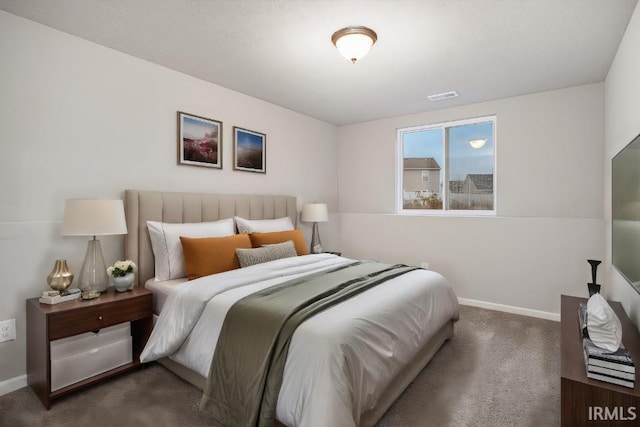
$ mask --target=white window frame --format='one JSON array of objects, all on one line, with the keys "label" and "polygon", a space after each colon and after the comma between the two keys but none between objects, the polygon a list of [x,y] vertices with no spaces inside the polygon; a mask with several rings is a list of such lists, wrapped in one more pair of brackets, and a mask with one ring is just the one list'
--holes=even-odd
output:
[{"label": "white window frame", "polygon": [[[496,114],[466,119],[438,123],[427,125],[423,125],[397,129],[396,146],[396,214],[420,216],[420,215],[437,216],[495,216],[497,213],[497,160],[498,156],[497,143],[497,125]],[[447,198],[449,194],[448,163],[449,163],[448,152],[448,144],[446,128],[479,123],[492,122],[493,136],[493,210],[450,210],[444,209],[447,204]],[[443,209],[408,209],[404,209],[403,199],[404,195],[403,188],[403,161],[404,157],[403,148],[403,134],[408,133],[416,132],[434,129],[443,129],[443,163],[441,171],[444,177],[443,183]]]},{"label": "white window frame", "polygon": [[421,182],[429,182],[429,170],[422,170],[421,173]]}]

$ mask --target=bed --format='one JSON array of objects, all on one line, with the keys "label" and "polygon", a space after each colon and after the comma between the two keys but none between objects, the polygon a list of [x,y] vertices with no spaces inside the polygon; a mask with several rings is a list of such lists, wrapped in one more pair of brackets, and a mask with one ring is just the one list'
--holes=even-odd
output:
[{"label": "bed", "polygon": [[[453,336],[453,326],[458,317],[457,299],[444,278],[435,272],[416,270],[360,294],[305,321],[294,333],[286,363],[282,388],[277,403],[276,424],[294,426],[328,425],[337,426],[373,426],[444,343]],[[236,301],[254,290],[311,272],[321,271],[352,262],[347,258],[330,254],[317,254],[279,260],[187,281],[183,279],[159,282],[154,280],[154,259],[146,221],[161,221],[167,223],[186,223],[215,221],[236,216],[255,220],[288,217],[297,225],[297,203],[295,197],[287,196],[205,194],[127,190],[124,195],[128,232],[125,241],[125,256],[138,264],[137,286],[146,286],[154,292],[154,309],[159,316],[152,337],[144,353],[146,360],[155,360],[200,389],[204,388],[208,368],[225,313]],[[190,288],[196,289],[196,300],[202,297],[201,308],[187,314],[173,306],[191,307],[185,302]],[[203,298],[201,289],[222,284],[229,288]],[[168,319],[178,313],[179,321]]]}]

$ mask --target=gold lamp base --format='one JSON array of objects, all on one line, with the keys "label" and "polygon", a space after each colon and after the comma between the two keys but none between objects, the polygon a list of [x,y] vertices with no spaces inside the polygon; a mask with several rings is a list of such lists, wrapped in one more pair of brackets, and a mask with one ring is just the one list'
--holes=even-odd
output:
[{"label": "gold lamp base", "polygon": [[89,290],[91,291],[86,291],[81,293],[81,299],[84,300],[89,300],[94,299],[100,296],[101,294],[101,292],[96,290]]}]

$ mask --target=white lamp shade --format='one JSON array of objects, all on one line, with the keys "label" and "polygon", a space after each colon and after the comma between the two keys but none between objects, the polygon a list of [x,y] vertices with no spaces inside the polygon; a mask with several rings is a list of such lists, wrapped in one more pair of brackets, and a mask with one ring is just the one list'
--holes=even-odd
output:
[{"label": "white lamp shade", "polygon": [[127,229],[123,201],[118,199],[114,200],[98,200],[76,199],[67,199],[65,205],[64,217],[61,234],[65,236],[89,236],[108,235],[127,234]]},{"label": "white lamp shade", "polygon": [[313,203],[311,204],[305,204],[302,209],[301,216],[301,222],[328,222],[328,214],[327,205],[323,203]]},{"label": "white lamp shade", "polygon": [[347,34],[338,39],[335,45],[340,54],[345,58],[353,61],[354,62],[361,59],[368,53],[374,42],[369,36],[362,34]]},{"label": "white lamp shade", "polygon": [[377,34],[372,29],[362,26],[349,26],[336,31],[331,38],[332,42],[342,56],[354,63],[366,55],[370,49],[377,40]]}]

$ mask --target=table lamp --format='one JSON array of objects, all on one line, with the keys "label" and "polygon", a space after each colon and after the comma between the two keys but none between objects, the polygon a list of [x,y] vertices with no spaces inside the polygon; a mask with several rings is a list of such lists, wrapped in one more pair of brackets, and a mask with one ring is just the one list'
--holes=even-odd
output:
[{"label": "table lamp", "polygon": [[312,238],[310,248],[310,253],[322,253],[323,250],[318,229],[318,222],[328,222],[328,214],[327,205],[323,203],[312,203],[310,204],[305,204],[302,209],[301,218],[301,222],[313,222],[313,227]]},{"label": "table lamp", "polygon": [[64,218],[61,235],[66,236],[92,236],[92,240],[89,240],[86,255],[78,279],[78,288],[82,291],[81,299],[91,299],[96,297],[106,290],[109,284],[109,280],[99,240],[95,236],[108,235],[118,235],[127,233],[127,229],[122,200],[102,200],[68,199],[65,204]]}]

